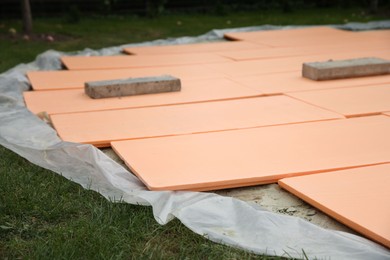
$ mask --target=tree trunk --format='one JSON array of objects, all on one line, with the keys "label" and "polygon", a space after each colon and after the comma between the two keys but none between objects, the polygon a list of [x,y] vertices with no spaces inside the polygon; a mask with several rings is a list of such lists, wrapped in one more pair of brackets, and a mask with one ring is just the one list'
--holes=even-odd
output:
[{"label": "tree trunk", "polygon": [[28,0],[21,0],[22,10],[22,15],[23,21],[22,25],[23,33],[29,35],[32,33],[32,18],[30,5],[30,1]]}]

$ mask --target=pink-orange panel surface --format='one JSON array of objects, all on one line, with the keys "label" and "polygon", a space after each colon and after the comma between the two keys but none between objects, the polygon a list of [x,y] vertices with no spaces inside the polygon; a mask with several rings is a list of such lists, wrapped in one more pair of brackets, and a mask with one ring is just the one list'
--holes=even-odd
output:
[{"label": "pink-orange panel surface", "polygon": [[285,39],[284,37],[278,38],[268,38],[256,40],[253,41],[254,43],[265,44],[276,47],[295,47],[319,45],[326,49],[327,46],[331,46],[341,44],[347,44],[347,43],[351,44],[351,48],[354,49],[353,45],[355,42],[364,41],[368,38],[361,35],[351,32],[346,32],[345,35],[337,35],[333,34],[318,36],[313,37],[313,35],[307,34],[309,35]]},{"label": "pink-orange panel surface", "polygon": [[275,182],[282,178],[324,171],[389,162],[390,158],[390,139],[388,135],[390,128],[390,118],[385,116],[366,117],[266,127],[210,133],[114,142],[110,145],[140,179],[152,190],[211,190],[220,187],[232,187],[245,186]]},{"label": "pink-orange panel surface", "polygon": [[329,27],[307,27],[309,28],[304,28],[284,30],[268,30],[264,31],[244,32],[240,32],[228,33],[224,35],[225,38],[235,40],[241,40],[265,44],[271,46],[295,46],[304,45],[308,46],[314,43],[318,43],[322,44],[331,43],[335,41],[341,37],[344,38],[350,37],[354,33],[349,31],[341,30]]},{"label": "pink-orange panel surface", "polygon": [[27,73],[27,75],[34,90],[50,90],[67,89],[84,88],[84,83],[90,81],[95,81],[127,78],[132,77],[138,77],[157,76],[167,74],[178,77],[182,80],[205,79],[219,77],[223,75],[209,68],[206,68],[202,65],[185,65],[181,66],[164,67],[154,68],[119,69],[111,70],[90,70],[70,71],[66,70],[56,71],[31,71]]},{"label": "pink-orange panel surface", "polygon": [[389,112],[385,112],[384,115],[390,116],[390,110]]},{"label": "pink-orange panel surface", "polygon": [[230,62],[230,59],[211,53],[186,53],[184,54],[176,54],[154,55],[145,55],[141,56],[133,55],[109,56],[62,56],[61,59],[62,63],[70,70],[107,69],[134,68],[154,67],[197,64],[218,63]]},{"label": "pink-orange panel surface", "polygon": [[344,118],[340,115],[315,107],[285,96],[276,96],[274,97],[263,97],[224,101],[160,107],[142,108],[66,114],[57,114],[51,116],[53,124],[61,138],[66,141],[93,144],[97,146],[108,146],[111,141],[121,140],[197,133],[255,127],[302,122]]},{"label": "pink-orange panel surface", "polygon": [[372,86],[348,88],[311,91],[289,93],[288,95],[308,103],[342,114],[347,117],[371,115],[376,114],[390,110],[390,84],[384,85],[376,85]]},{"label": "pink-orange panel surface", "polygon": [[225,33],[223,37],[234,40],[256,40],[266,38],[280,38],[287,39],[297,37],[303,37],[307,35],[311,35],[315,37],[326,35],[343,35],[350,32],[333,28],[331,27],[320,26],[316,27],[297,28],[282,30],[265,30],[259,31],[241,32],[237,32]]},{"label": "pink-orange panel surface", "polygon": [[376,50],[367,50],[369,51],[349,52],[339,52],[331,54],[325,54],[305,56],[301,56],[287,57],[268,59],[250,60],[212,64],[206,64],[204,65],[211,69],[232,77],[274,73],[294,71],[301,71],[303,62],[326,61],[330,59],[337,60],[349,59],[365,57],[376,57],[386,59],[390,59],[390,51]]},{"label": "pink-orange panel surface", "polygon": [[383,29],[379,30],[372,30],[355,32],[354,35],[354,39],[359,40],[364,40],[368,42],[368,43],[372,40],[376,40],[385,42],[389,43],[390,41],[390,30],[388,29]]},{"label": "pink-orange panel surface", "polygon": [[314,28],[295,29],[287,30],[265,31],[250,32],[229,34],[232,37],[241,38],[241,40],[277,47],[287,46],[294,47],[311,46],[318,45],[324,48],[328,46],[343,44],[349,44],[353,50],[356,44],[359,45],[363,42],[367,42],[368,44],[381,41],[390,44],[390,30],[383,30],[364,32],[353,32],[334,29],[327,27],[312,27]]},{"label": "pink-orange panel surface", "polygon": [[176,92],[131,96],[114,98],[96,99],[92,99],[85,94],[83,89],[56,90],[42,91],[32,91],[24,92],[24,96],[27,107],[34,113],[38,113],[44,111],[50,114],[80,112],[119,109],[128,108],[133,108],[179,104],[201,102],[216,100],[234,99],[239,98],[258,96],[263,95],[260,91],[247,88],[227,79],[221,78],[213,78],[215,79],[195,80],[182,80],[182,86],[181,91]]},{"label": "pink-orange panel surface", "polygon": [[225,51],[233,51],[253,49],[262,49],[264,48],[269,49],[269,47],[256,44],[248,42],[236,41],[228,41],[224,42],[211,42],[207,43],[187,44],[173,45],[151,46],[129,47],[123,49],[126,53],[138,55],[146,55],[167,54],[190,53],[218,52]]},{"label": "pink-orange panel surface", "polygon": [[323,81],[316,81],[308,79],[302,77],[300,71],[295,71],[291,72],[288,72],[272,74],[235,77],[231,77],[231,79],[243,85],[260,91],[267,95],[280,94],[290,92],[303,91],[327,89],[338,88],[353,87],[364,86],[379,85],[387,83],[390,84],[390,75],[385,75],[377,76],[342,79]]},{"label": "pink-orange panel surface", "polygon": [[218,53],[222,56],[230,58],[237,61],[244,60],[265,59],[269,59],[281,57],[303,56],[314,55],[319,55],[324,54],[331,55],[339,53],[352,52],[360,52],[359,56],[371,56],[371,52],[374,50],[390,51],[390,40],[380,40],[375,39],[371,40],[367,40],[359,41],[352,43],[347,42],[326,46],[318,44],[315,44],[308,46],[280,47],[251,49],[225,52],[222,51]]},{"label": "pink-orange panel surface", "polygon": [[390,195],[390,164],[379,165],[317,174],[283,179],[279,181],[280,186],[287,190],[343,223],[370,238],[390,248],[390,205],[389,201]]}]

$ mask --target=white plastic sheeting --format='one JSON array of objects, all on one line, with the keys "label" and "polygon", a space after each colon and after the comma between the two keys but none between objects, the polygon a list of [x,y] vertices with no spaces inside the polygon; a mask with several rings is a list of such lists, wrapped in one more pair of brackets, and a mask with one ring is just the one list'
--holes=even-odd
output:
[{"label": "white plastic sheeting", "polygon": [[[281,215],[264,210],[257,206],[233,198],[220,196],[212,193],[190,192],[150,191],[134,176],[94,146],[63,142],[58,138],[55,131],[26,109],[23,100],[22,93],[30,88],[24,73],[28,70],[54,70],[62,68],[58,57],[64,54],[54,51],[47,51],[37,57],[36,61],[26,65],[22,64],[0,75],[0,144],[18,154],[33,163],[62,175],[70,180],[80,184],[85,188],[97,191],[105,197],[115,201],[152,206],[155,219],[161,224],[165,224],[175,217],[193,231],[214,241],[262,254],[302,258],[306,255],[311,259],[390,259],[390,250],[363,238],[344,232],[323,229],[299,218]],[[148,42],[141,45],[174,44],[220,40],[225,32],[276,29],[286,29],[291,27],[266,26],[212,31],[199,37],[186,37]],[[336,27],[353,30],[367,29],[390,28],[390,20],[363,24],[353,23]],[[105,55],[118,54],[125,45],[96,51],[87,49],[73,54],[82,55]]]}]

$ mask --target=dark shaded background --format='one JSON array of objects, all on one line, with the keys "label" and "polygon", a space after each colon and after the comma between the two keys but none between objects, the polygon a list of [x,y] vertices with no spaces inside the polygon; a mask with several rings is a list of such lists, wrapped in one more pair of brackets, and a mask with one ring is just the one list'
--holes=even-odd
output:
[{"label": "dark shaded background", "polygon": [[[276,0],[272,1],[266,0],[218,0],[214,1],[206,0],[30,0],[32,12],[35,17],[49,17],[67,13],[73,15],[88,15],[92,14],[105,15],[119,14],[120,15],[126,14],[153,17],[163,14],[176,13],[178,12],[183,13],[211,13],[223,15],[228,12],[236,11],[278,9],[288,12],[292,12],[297,9],[308,8],[335,8],[358,7],[366,9],[369,12],[390,12],[390,0],[316,0],[312,1],[308,0]],[[0,18],[20,18],[20,1],[16,0],[0,0]]]}]

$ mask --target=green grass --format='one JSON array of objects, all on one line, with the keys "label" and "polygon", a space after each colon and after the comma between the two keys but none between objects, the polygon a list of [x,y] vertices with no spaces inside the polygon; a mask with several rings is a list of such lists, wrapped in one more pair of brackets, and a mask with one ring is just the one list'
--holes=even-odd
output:
[{"label": "green grass", "polygon": [[111,203],[96,192],[85,190],[79,185],[69,181],[61,176],[32,164],[0,145],[0,259],[16,259],[20,258],[37,259],[116,259],[145,258],[149,259],[184,258],[188,257],[192,259],[264,259],[264,257],[251,254],[229,247],[213,243],[205,238],[192,232],[182,225],[179,221],[175,220],[162,227],[154,220],[150,207],[138,206],[121,203]]},{"label": "green grass", "polygon": [[132,16],[86,17],[82,17],[79,23],[67,23],[64,18],[39,18],[34,20],[34,33],[39,34],[52,34],[56,40],[56,35],[61,35],[60,39],[53,42],[41,41],[28,41],[21,39],[9,39],[5,38],[10,28],[14,28],[17,32],[21,32],[21,22],[13,20],[0,21],[0,52],[1,56],[0,63],[0,73],[20,63],[32,61],[40,53],[48,49],[54,49],[62,51],[73,51],[83,49],[87,47],[96,49],[116,45],[146,41],[170,37],[191,36],[202,34],[214,29],[260,25],[265,24],[281,25],[328,24],[341,24],[352,21],[365,21],[382,19],[386,17],[368,15],[365,11],[358,9],[317,9],[315,10],[296,10],[288,14],[277,10],[242,12],[220,16],[201,14],[174,14],[166,15],[153,19],[148,19]]},{"label": "green grass", "polygon": [[[176,219],[165,226],[159,226],[153,218],[151,208],[118,203],[111,203],[95,192],[86,190],[58,175],[34,165],[10,151],[0,146],[0,259],[108,259],[151,258],[238,259],[245,258],[274,259],[269,257],[256,256],[239,250],[217,244],[191,232]],[[15,28],[19,33],[21,26],[20,21],[0,21],[0,71],[4,71],[20,63],[32,61],[36,55],[48,49],[67,51],[79,50],[88,47],[96,49],[121,44],[146,41],[162,38],[202,34],[214,28],[220,28],[250,26],[266,24],[282,25],[295,24],[340,24],[350,21],[367,21],[384,17],[369,17],[357,9],[321,9],[319,10],[305,10],[284,14],[279,11],[257,11],[219,16],[190,14],[186,15],[172,14],[153,19],[145,19],[133,16],[91,17],[83,17],[79,23],[66,23],[63,18],[39,19],[34,20],[34,29],[36,34],[52,34],[61,39],[50,42],[33,40],[11,39],[7,36],[9,28]]]}]

